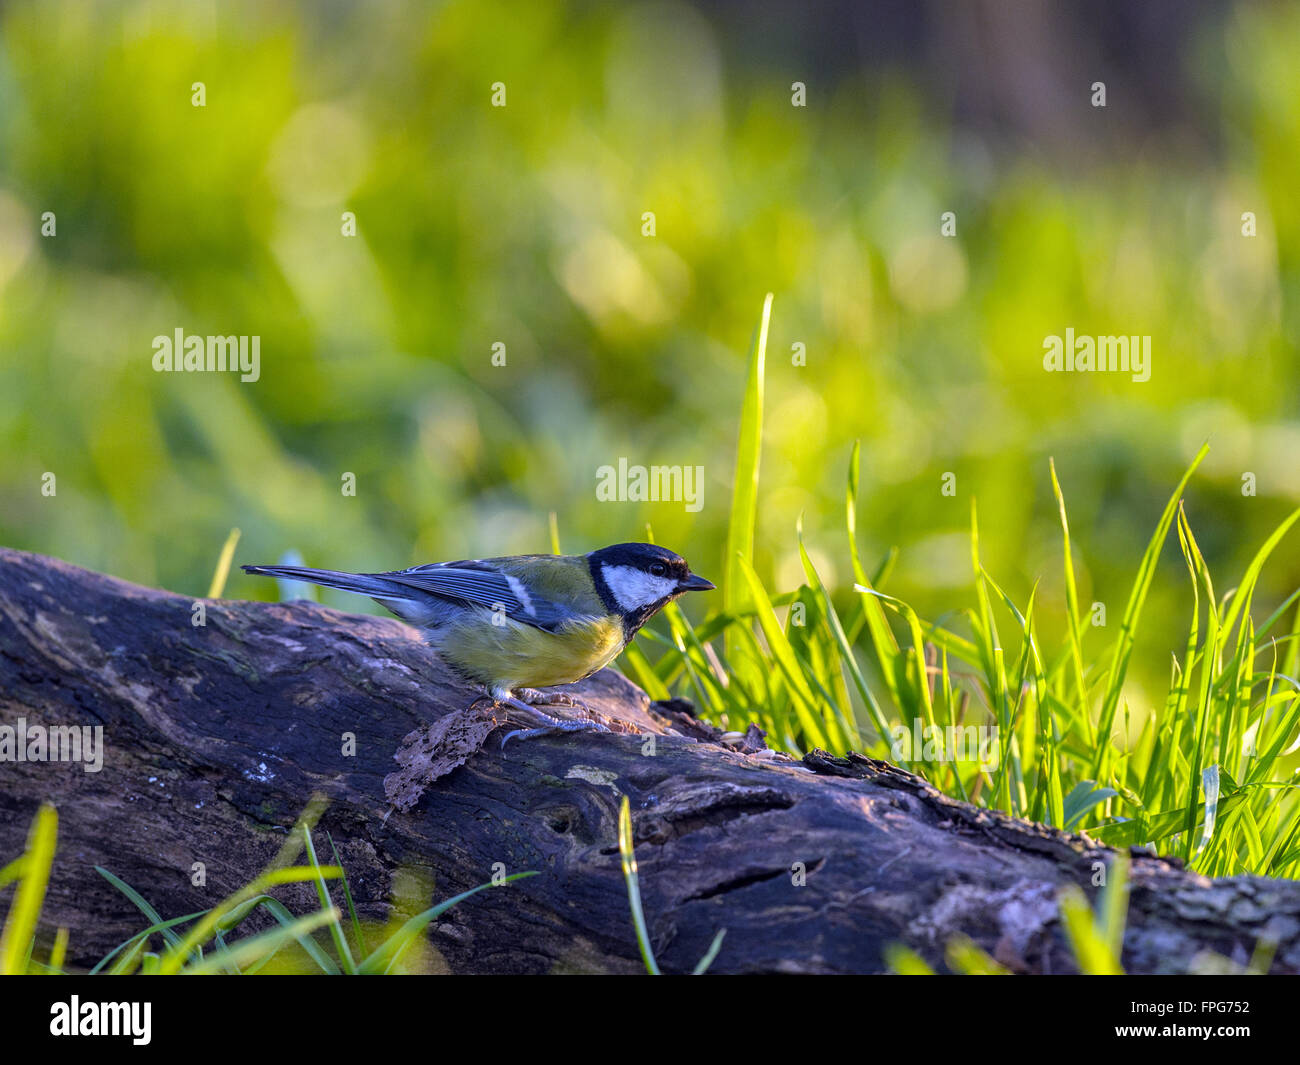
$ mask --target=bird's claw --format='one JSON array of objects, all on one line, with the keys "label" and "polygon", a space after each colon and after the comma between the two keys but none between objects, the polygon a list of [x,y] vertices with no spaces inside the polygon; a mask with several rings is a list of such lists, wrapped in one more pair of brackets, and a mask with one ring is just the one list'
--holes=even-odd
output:
[{"label": "bird's claw", "polygon": [[530,688],[515,689],[515,696],[523,702],[532,706],[557,705],[587,709],[584,705],[567,692],[547,691]]},{"label": "bird's claw", "polygon": [[512,738],[527,739],[547,734],[586,731],[610,732],[609,728],[596,720],[586,719],[556,718],[542,711],[536,703],[524,701],[528,696],[542,696],[544,700],[541,705],[562,705],[591,713],[588,708],[566,693],[553,693],[563,698],[553,700],[549,694],[530,689],[520,689],[516,695],[497,696],[495,702],[515,710],[540,723],[539,727],[510,731],[501,742],[502,749]]},{"label": "bird's claw", "polygon": [[501,741],[502,750],[511,739],[516,738],[523,740],[553,733],[565,733],[581,731],[591,731],[610,732],[608,728],[598,722],[589,720],[563,720],[551,718],[547,715],[541,716],[549,722],[545,725],[529,729],[520,729],[509,732]]}]

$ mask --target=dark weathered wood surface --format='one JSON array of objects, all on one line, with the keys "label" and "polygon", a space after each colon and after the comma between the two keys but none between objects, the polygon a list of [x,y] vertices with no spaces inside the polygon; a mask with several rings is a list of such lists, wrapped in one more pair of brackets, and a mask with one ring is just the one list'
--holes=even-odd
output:
[{"label": "dark weathered wood surface", "polygon": [[[205,908],[252,877],[275,852],[313,792],[330,797],[319,827],[333,834],[364,916],[383,920],[396,887],[413,910],[492,878],[495,865],[542,874],[456,906],[430,933],[430,945],[447,969],[468,972],[639,972],[616,842],[617,803],[631,796],[646,914],[664,971],[690,971],[721,927],[728,930],[716,972],[880,972],[884,947],[899,941],[940,965],[948,939],[965,933],[1014,969],[1030,972],[1072,971],[1054,900],[1064,883],[1090,888],[1095,863],[1111,856],[1088,840],[949,801],[918,778],[878,762],[810,757],[806,764],[741,755],[707,739],[658,734],[653,755],[644,753],[644,734],[579,734],[498,748],[499,732],[465,765],[433,784],[413,812],[389,814],[382,784],[404,735],[473,700],[410,630],[395,621],[348,615],[308,603],[208,602],[206,627],[191,625],[193,599],[132,585],[39,556],[0,549],[0,723],[103,724],[107,753],[99,774],[74,764],[0,763],[0,861],[18,854],[37,803],[51,799],[60,812],[60,846],[41,926],[70,928],[72,960],[87,965],[143,925],[141,916],[91,868],[103,864],[145,894],[166,918]],[[1300,885],[1252,877],[1210,882],[1161,859],[1136,857],[1124,961],[1131,972],[1184,972],[1201,950],[1245,962],[1261,935],[1279,942],[1274,971],[1300,972]],[[581,687],[592,706],[656,734],[685,719],[660,713],[638,689],[608,670]],[[194,862],[206,864],[207,887],[189,883]],[[309,894],[284,893],[292,909],[314,906]],[[342,756],[345,733],[356,735],[356,757]]]}]

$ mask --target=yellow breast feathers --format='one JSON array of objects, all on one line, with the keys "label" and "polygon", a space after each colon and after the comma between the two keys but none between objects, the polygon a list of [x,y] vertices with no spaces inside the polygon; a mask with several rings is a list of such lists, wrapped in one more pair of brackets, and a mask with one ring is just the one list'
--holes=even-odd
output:
[{"label": "yellow breast feathers", "polygon": [[624,631],[622,620],[616,616],[585,618],[568,623],[555,632],[545,631],[500,615],[491,620],[476,612],[474,616],[453,624],[439,642],[439,649],[472,677],[492,687],[544,687],[577,681],[608,665],[624,648]]}]

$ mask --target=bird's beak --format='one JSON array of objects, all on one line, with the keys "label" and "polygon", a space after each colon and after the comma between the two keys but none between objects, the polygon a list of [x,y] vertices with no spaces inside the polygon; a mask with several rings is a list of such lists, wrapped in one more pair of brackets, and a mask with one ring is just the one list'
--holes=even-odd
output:
[{"label": "bird's beak", "polygon": [[716,586],[708,580],[696,574],[690,574],[686,579],[679,583],[677,587],[678,591],[682,592],[691,591],[703,591],[714,590]]}]

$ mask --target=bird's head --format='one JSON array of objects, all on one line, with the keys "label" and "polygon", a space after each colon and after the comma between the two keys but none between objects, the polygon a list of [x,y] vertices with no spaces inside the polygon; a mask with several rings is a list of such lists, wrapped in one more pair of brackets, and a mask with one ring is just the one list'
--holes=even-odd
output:
[{"label": "bird's head", "polygon": [[656,545],[641,543],[623,543],[600,549],[587,555],[593,578],[602,598],[610,609],[624,615],[633,631],[671,601],[690,591],[708,591],[716,586],[706,579],[692,573],[685,559],[671,551]]}]

